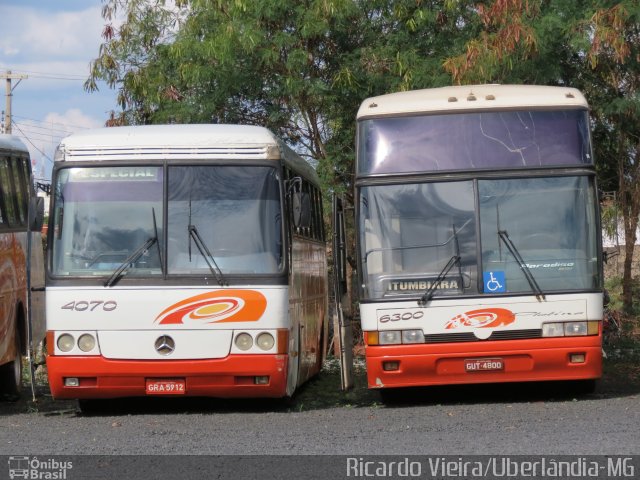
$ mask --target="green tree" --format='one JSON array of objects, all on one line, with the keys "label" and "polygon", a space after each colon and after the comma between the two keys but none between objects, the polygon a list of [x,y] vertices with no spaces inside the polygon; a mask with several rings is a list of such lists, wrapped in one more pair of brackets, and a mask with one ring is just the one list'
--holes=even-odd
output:
[{"label": "green tree", "polygon": [[493,82],[506,83],[531,83],[574,86],[584,91],[590,103],[596,161],[601,186],[608,190],[616,190],[625,230],[625,257],[623,279],[623,301],[626,312],[632,311],[632,262],[640,209],[640,93],[640,3],[630,0],[613,2],[605,0],[494,0],[478,6],[477,11],[483,27],[479,35],[467,43],[465,51],[448,59],[444,65],[457,83]]},{"label": "green tree", "polygon": [[[345,191],[351,186],[354,159],[355,117],[359,104],[365,97],[394,91],[445,85],[451,80],[443,68],[444,61],[453,49],[462,47],[479,26],[469,0],[279,0],[182,0],[171,10],[160,0],[107,0],[103,12],[108,24],[104,32],[104,42],[95,61],[85,88],[95,89],[98,80],[106,80],[109,86],[119,90],[120,113],[112,113],[110,124],[176,123],[247,123],[267,126],[309,159],[317,162],[318,170],[327,187]],[[118,12],[125,20],[119,29],[112,27],[112,20]]]}]

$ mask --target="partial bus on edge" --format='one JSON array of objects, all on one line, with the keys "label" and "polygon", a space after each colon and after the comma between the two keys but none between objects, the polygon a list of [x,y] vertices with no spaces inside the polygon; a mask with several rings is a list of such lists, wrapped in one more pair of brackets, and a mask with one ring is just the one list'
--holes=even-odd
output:
[{"label": "partial bus on edge", "polygon": [[292,395],[296,387],[321,370],[326,334],[327,289],[325,247],[320,190],[315,170],[263,127],[225,125],[167,125],[99,129],[72,135],[62,141],[55,158],[50,224],[46,296],[49,382],[53,397],[85,399],[153,395],[181,395],[231,397],[282,397]]},{"label": "partial bus on edge", "polygon": [[0,140],[0,392],[13,397],[20,393],[22,383],[23,355],[33,360],[33,354],[45,337],[44,309],[42,290],[44,283],[44,266],[42,240],[40,230],[42,225],[43,203],[36,198],[33,181],[29,151],[19,138],[8,134],[1,134]]},{"label": "partial bus on edge", "polygon": [[370,388],[522,381],[575,380],[588,390],[601,375],[601,336],[603,312],[603,284],[596,176],[590,139],[588,105],[580,91],[562,87],[484,85],[442,88],[398,93],[366,99],[357,115],[356,217],[361,321],[365,339],[368,383]]}]

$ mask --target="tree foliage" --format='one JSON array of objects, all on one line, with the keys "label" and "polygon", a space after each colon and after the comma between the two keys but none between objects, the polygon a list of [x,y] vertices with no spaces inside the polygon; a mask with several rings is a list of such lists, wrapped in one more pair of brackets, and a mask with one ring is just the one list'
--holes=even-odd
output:
[{"label": "tree foliage", "polygon": [[[85,88],[96,89],[96,80],[106,80],[110,87],[118,89],[121,112],[112,115],[110,124],[181,123],[243,123],[264,125],[276,132],[298,151],[318,163],[318,169],[326,184],[335,189],[345,189],[351,182],[354,155],[355,113],[364,97],[395,91],[449,84],[449,77],[441,66],[455,45],[463,46],[474,23],[475,14],[466,1],[444,0],[235,0],[231,1],[185,0],[170,8],[161,0],[107,0],[103,12],[108,24],[103,32],[104,41]],[[114,14],[124,14],[124,21],[119,28],[113,26]]]},{"label": "tree foliage", "polygon": [[600,184],[605,190],[617,190],[624,219],[627,250],[625,269],[625,306],[631,307],[631,265],[640,205],[640,69],[640,5],[634,0],[221,0],[104,0],[105,37],[85,87],[93,91],[100,79],[119,91],[120,112],[111,114],[108,124],[183,123],[243,123],[264,125],[273,130],[299,152],[316,162],[325,187],[348,192],[352,182],[356,110],[364,97],[396,91],[441,86],[453,83],[523,83],[574,86],[584,91],[591,104],[594,142]]},{"label": "tree foliage", "polygon": [[623,299],[626,311],[632,311],[632,280],[631,271],[640,207],[640,3],[629,0],[615,2],[604,0],[549,0],[545,1],[513,0],[495,0],[487,7],[480,5],[477,12],[483,23],[483,30],[479,36],[468,42],[464,53],[451,58],[445,65],[455,81],[461,83],[474,82],[533,83],[574,86],[584,91],[590,102],[596,161],[601,188],[616,191],[623,218],[625,235],[625,260],[623,278]]}]

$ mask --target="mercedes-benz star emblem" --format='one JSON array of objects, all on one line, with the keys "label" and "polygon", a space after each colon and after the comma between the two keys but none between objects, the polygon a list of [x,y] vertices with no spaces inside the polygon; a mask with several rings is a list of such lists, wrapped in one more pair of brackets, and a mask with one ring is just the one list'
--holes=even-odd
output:
[{"label": "mercedes-benz star emblem", "polygon": [[161,335],[155,342],[155,347],[156,351],[162,355],[170,355],[175,349],[175,342],[170,336],[166,335]]}]

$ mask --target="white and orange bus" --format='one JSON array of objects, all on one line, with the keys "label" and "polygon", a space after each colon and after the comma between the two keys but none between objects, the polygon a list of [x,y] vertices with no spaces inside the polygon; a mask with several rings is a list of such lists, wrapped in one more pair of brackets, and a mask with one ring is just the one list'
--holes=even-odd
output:
[{"label": "white and orange bus", "polygon": [[22,382],[23,355],[33,361],[33,353],[44,338],[45,333],[43,300],[41,292],[31,296],[31,287],[42,290],[44,278],[44,267],[42,241],[39,231],[42,225],[43,203],[35,195],[29,151],[19,138],[3,133],[0,137],[0,392],[11,397],[20,393]]},{"label": "white and orange bus", "polygon": [[327,334],[327,272],[321,196],[317,175],[312,167],[263,127],[231,125],[166,125],[108,128],[88,131],[63,138],[55,158],[49,228],[46,297],[49,388],[54,397],[86,399],[154,395],[178,395],[228,397],[281,397],[293,395],[295,388],[321,370]]},{"label": "white and orange bus", "polygon": [[368,386],[380,389],[427,385],[560,380],[576,380],[578,386],[590,389],[601,375],[601,336],[603,312],[603,288],[599,218],[587,103],[579,90],[561,87],[489,85],[451,87],[390,94],[364,100],[357,115],[356,217],[361,320],[365,343]]}]

